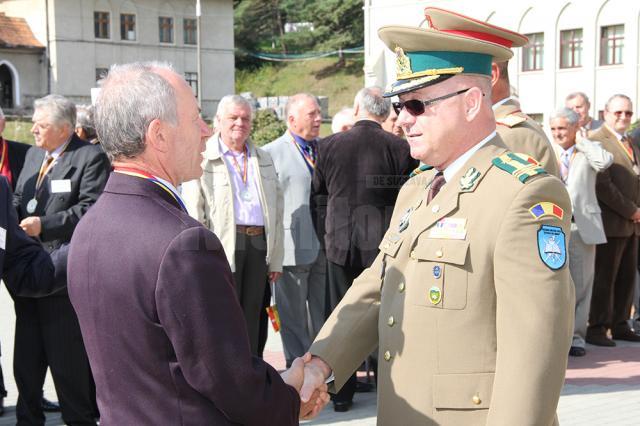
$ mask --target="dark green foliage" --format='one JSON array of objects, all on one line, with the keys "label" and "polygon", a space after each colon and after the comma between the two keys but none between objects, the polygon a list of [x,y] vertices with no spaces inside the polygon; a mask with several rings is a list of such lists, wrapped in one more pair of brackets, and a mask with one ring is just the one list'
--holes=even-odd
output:
[{"label": "dark green foliage", "polygon": [[260,146],[264,145],[274,140],[282,135],[286,131],[287,127],[285,123],[278,119],[274,111],[270,109],[265,109],[263,110],[258,110],[255,115],[253,123],[253,127],[251,135],[250,134],[251,139],[255,145]]}]

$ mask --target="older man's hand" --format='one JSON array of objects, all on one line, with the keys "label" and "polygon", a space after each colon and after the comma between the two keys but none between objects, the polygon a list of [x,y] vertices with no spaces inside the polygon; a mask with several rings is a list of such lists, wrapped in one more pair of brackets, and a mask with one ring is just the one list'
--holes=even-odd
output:
[{"label": "older man's hand", "polygon": [[40,235],[42,229],[40,217],[35,216],[31,216],[22,220],[19,225],[25,232],[28,235],[32,237],[36,237]]},{"label": "older man's hand", "polygon": [[[301,396],[300,419],[305,420],[313,418],[319,414],[319,413],[329,401],[329,395],[327,391],[327,386],[323,380],[318,380],[319,376],[307,379],[304,375],[308,373],[314,374],[314,369],[307,370],[306,366],[313,359],[310,353],[306,353],[303,357],[295,359],[289,369],[281,373],[281,376],[286,383],[293,387],[300,393],[305,382],[310,395],[305,398]],[[311,389],[312,382],[317,385]]]}]

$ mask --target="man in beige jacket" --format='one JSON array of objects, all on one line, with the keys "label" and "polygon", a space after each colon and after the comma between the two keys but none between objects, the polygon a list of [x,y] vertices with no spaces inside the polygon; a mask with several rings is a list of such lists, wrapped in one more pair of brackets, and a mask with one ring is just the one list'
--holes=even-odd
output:
[{"label": "man in beige jacket", "polygon": [[282,273],[283,247],[283,201],[272,159],[266,151],[252,145],[249,139],[252,123],[252,107],[245,99],[237,95],[230,95],[222,98],[219,104],[215,119],[216,134],[208,140],[203,163],[204,172],[201,179],[183,183],[182,192],[189,213],[217,235],[222,244],[233,272],[238,297],[244,313],[252,352],[258,356],[260,315],[268,276],[269,282],[275,282]]},{"label": "man in beige jacket", "polygon": [[[574,294],[567,264],[567,243],[570,230],[571,203],[562,182],[542,169],[530,156],[509,152],[497,132],[491,105],[491,63],[511,58],[510,42],[524,36],[441,9],[426,8],[426,27],[386,26],[377,31],[383,42],[396,53],[398,79],[386,94],[401,99],[394,104],[413,156],[427,165],[401,188],[389,228],[379,247],[380,252],[372,266],[359,276],[320,332],[310,350],[314,357],[305,367],[305,382],[301,394],[304,401],[319,382],[334,374],[333,390],[339,389],[368,353],[379,343],[378,396],[378,425],[551,425],[557,422],[555,412],[562,388],[573,327]],[[433,14],[447,14],[453,31],[442,31],[428,25]]]}]

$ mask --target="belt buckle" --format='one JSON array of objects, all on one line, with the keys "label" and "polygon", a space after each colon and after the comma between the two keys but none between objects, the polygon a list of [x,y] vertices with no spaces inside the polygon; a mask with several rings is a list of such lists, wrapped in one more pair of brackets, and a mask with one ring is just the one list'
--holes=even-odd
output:
[{"label": "belt buckle", "polygon": [[257,236],[261,234],[260,229],[259,227],[249,226],[246,229],[246,234],[249,236]]}]

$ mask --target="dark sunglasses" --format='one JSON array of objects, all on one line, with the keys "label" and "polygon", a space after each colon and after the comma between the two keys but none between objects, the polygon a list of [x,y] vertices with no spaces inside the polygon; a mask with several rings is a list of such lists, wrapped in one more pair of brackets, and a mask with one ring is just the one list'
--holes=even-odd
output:
[{"label": "dark sunglasses", "polygon": [[401,101],[397,102],[393,102],[392,105],[398,116],[404,107],[411,115],[415,116],[419,116],[425,112],[425,108],[435,103],[464,93],[472,88],[468,88],[445,95],[432,99],[426,100],[422,100],[414,99],[403,102]]},{"label": "dark sunglasses", "polygon": [[633,112],[631,111],[614,111],[613,114],[617,117],[619,117],[623,115],[623,114],[628,118],[630,118],[633,114]]}]

